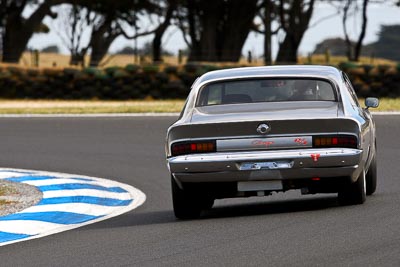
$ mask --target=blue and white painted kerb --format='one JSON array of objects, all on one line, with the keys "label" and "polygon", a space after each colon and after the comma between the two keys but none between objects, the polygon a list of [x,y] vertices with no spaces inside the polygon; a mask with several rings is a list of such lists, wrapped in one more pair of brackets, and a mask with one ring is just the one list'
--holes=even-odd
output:
[{"label": "blue and white painted kerb", "polygon": [[36,205],[14,214],[0,217],[0,246],[12,243],[45,236],[101,221],[127,212],[141,205],[145,200],[145,194],[139,190],[129,185],[106,179],[77,175],[38,171],[11,169],[4,169],[0,168],[0,179],[16,182],[25,183],[37,187],[43,194],[43,199]]}]

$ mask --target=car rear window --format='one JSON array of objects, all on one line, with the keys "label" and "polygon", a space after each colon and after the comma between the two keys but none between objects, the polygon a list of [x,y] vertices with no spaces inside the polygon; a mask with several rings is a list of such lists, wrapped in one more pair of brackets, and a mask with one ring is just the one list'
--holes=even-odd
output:
[{"label": "car rear window", "polygon": [[245,103],[268,102],[297,101],[336,101],[335,92],[330,82],[324,80],[310,79],[288,79],[262,79],[240,80],[217,82],[208,84],[201,88],[197,103],[197,106],[202,106]]}]

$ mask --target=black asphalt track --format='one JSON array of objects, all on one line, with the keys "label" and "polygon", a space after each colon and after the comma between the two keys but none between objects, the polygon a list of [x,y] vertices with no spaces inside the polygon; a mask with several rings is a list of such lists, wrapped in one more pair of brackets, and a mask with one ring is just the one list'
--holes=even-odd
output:
[{"label": "black asphalt track", "polygon": [[400,116],[376,116],[378,131],[378,146],[379,182],[376,194],[368,198],[364,205],[343,207],[338,206],[335,195],[302,196],[296,191],[269,197],[216,201],[216,207],[197,221],[177,221],[173,216],[170,193],[170,181],[164,158],[164,140],[167,127],[174,121],[175,117],[101,118],[0,118],[0,166],[71,173],[107,178],[130,184],[142,190],[147,196],[146,202],[139,208],[123,215],[95,224],[35,240],[0,247],[0,266],[226,266],[344,266],[400,266]]}]

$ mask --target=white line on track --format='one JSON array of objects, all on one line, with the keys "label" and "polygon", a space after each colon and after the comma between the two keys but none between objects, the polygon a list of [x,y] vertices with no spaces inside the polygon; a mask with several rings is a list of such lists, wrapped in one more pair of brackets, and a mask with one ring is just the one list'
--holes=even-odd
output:
[{"label": "white line on track", "polygon": [[[41,233],[46,232],[47,229],[51,229],[56,230],[56,229],[64,227],[64,225],[54,223],[37,221],[19,220],[21,221],[14,220],[12,221],[0,221],[0,229],[5,232],[21,234],[36,235],[40,234]],[[0,244],[4,246],[5,243]],[[60,232],[65,230],[59,230]],[[23,240],[19,240],[17,241],[21,241]]]},{"label": "white line on track", "polygon": [[120,207],[115,207],[99,206],[97,206],[102,208],[100,209],[94,209],[92,208],[96,205],[93,204],[79,203],[71,203],[67,204],[61,204],[41,205],[33,206],[24,210],[24,212],[50,212],[52,211],[69,212],[73,211],[75,213],[84,214],[94,216],[102,216],[102,215],[111,213],[120,209]]},{"label": "white line on track", "polygon": [[25,176],[29,175],[26,173],[19,173],[6,171],[2,171],[1,173],[0,171],[0,179],[11,177],[15,178]]},{"label": "white line on track", "polygon": [[87,181],[72,179],[68,179],[60,178],[56,177],[59,179],[53,179],[37,180],[25,181],[24,183],[34,186],[44,186],[51,185],[70,184],[80,184],[97,185],[101,185],[101,183],[97,181]]},{"label": "white line on track", "polygon": [[[74,190],[63,190],[47,191],[43,192],[43,198],[67,197],[70,196],[91,196],[95,197],[99,196],[100,191],[99,190],[91,189],[76,189]],[[131,199],[131,195],[128,193],[118,193],[108,192],[106,197],[121,200],[127,200]]]}]

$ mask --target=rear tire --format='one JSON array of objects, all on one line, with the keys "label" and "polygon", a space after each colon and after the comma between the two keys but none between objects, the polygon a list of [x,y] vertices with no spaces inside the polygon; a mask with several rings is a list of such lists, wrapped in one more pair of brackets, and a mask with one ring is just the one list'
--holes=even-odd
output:
[{"label": "rear tire", "polygon": [[365,202],[366,198],[366,178],[365,171],[363,170],[358,178],[356,182],[352,183],[350,182],[347,184],[345,186],[338,194],[338,199],[340,204],[343,205],[352,205],[361,204]]},{"label": "rear tire", "polygon": [[377,181],[377,166],[376,155],[374,155],[372,159],[371,163],[366,175],[366,193],[367,195],[371,195],[376,191]]},{"label": "rear tire", "polygon": [[173,177],[171,177],[172,196],[174,213],[177,218],[182,219],[194,219],[199,218],[203,207],[202,207],[201,203],[197,197],[196,198],[197,194],[191,194],[191,192],[187,192],[179,187],[177,183]]}]

